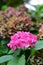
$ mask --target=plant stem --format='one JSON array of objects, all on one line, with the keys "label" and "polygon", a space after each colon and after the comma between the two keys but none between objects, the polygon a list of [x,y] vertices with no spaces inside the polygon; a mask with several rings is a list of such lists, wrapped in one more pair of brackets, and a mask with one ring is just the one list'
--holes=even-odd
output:
[{"label": "plant stem", "polygon": [[31,55],[30,55],[27,60],[27,64],[29,60],[31,56]]}]

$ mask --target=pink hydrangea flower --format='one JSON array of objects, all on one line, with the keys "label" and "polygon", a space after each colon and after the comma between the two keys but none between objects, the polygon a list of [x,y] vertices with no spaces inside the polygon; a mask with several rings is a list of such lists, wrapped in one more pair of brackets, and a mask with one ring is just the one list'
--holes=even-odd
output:
[{"label": "pink hydrangea flower", "polygon": [[22,31],[21,33],[20,31],[16,33],[12,36],[11,35],[11,39],[10,42],[6,45],[9,47],[13,50],[19,49],[23,47],[30,47],[28,46],[33,47],[37,41],[37,36],[33,34],[29,33],[31,32],[26,32]]}]

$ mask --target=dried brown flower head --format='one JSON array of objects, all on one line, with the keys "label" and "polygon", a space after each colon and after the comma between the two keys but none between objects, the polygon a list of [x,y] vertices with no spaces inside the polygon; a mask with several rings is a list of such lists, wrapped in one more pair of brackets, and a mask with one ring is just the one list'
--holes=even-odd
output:
[{"label": "dried brown flower head", "polygon": [[42,39],[43,41],[43,26],[42,24],[39,30],[38,39]]},{"label": "dried brown flower head", "polygon": [[[6,12],[4,12],[5,13],[5,18],[3,20],[6,22],[0,23],[0,36],[5,36],[6,35],[9,36],[15,33],[15,32],[17,32],[17,31],[29,31],[29,28],[34,24],[32,22],[30,17],[29,14],[27,14],[27,10],[25,10],[26,8],[25,8],[22,6],[22,7],[20,6],[18,9],[15,9],[11,7],[11,8],[9,8],[9,11],[8,10],[6,10],[7,11],[7,13],[9,13],[12,14],[12,12],[15,13],[12,16],[10,15],[10,16],[7,16]],[[22,10],[22,7],[23,7],[23,10]],[[12,12],[11,11],[12,10]],[[16,11],[15,10],[16,10]],[[11,13],[10,12],[11,12]],[[5,20],[4,20],[5,19]]]}]

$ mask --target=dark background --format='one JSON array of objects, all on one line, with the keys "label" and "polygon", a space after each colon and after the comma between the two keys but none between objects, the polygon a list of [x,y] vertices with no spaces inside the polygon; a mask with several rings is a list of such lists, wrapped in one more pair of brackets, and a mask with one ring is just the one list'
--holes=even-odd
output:
[{"label": "dark background", "polygon": [[23,3],[23,0],[0,0],[0,10],[3,5],[14,6],[12,7],[18,6],[18,5]]}]

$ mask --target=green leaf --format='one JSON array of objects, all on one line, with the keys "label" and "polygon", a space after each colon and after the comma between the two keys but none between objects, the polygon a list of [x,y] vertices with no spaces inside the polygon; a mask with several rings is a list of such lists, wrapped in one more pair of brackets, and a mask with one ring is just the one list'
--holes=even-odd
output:
[{"label": "green leaf", "polygon": [[10,60],[7,65],[17,65],[17,63],[19,59],[19,57],[14,57],[14,59]]},{"label": "green leaf", "polygon": [[43,40],[41,40],[37,42],[35,46],[35,50],[38,50],[43,49]]},{"label": "green leaf", "polygon": [[29,54],[34,55],[36,51],[33,47],[30,51],[31,53]]},{"label": "green leaf", "polygon": [[19,58],[20,57],[16,57],[10,61],[9,61],[7,65],[25,65],[25,56],[23,55]]},{"label": "green leaf", "polygon": [[20,54],[20,50],[15,50],[13,56],[15,57],[19,55]]},{"label": "green leaf", "polygon": [[14,53],[14,50],[11,50],[7,53],[10,54]]},{"label": "green leaf", "polygon": [[4,55],[6,56],[1,56],[0,59],[0,63],[3,63],[12,59],[14,57],[11,55]]},{"label": "green leaf", "polygon": [[41,19],[43,17],[43,13],[41,13],[40,15]]},{"label": "green leaf", "polygon": [[2,10],[5,10],[9,7],[7,5],[3,5],[2,8]]},{"label": "green leaf", "polygon": [[8,47],[5,45],[1,45],[1,50],[3,54],[7,54],[8,52]]},{"label": "green leaf", "polygon": [[1,41],[1,44],[7,44],[8,43],[10,39],[8,38],[4,39]]},{"label": "green leaf", "polygon": [[22,55],[17,64],[18,65],[25,65],[25,57],[26,56]]}]

